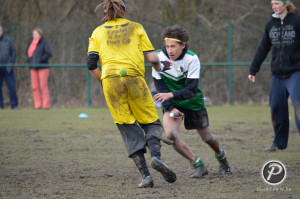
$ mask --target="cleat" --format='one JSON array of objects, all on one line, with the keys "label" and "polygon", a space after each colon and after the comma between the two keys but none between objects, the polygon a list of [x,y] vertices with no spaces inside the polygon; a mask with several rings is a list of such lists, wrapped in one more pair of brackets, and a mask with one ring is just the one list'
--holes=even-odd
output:
[{"label": "cleat", "polygon": [[220,165],[219,170],[220,174],[224,175],[225,174],[231,174],[230,166],[226,156],[226,154],[224,150],[224,149],[221,148],[221,149],[223,152],[222,156],[220,157],[219,158],[217,154],[215,154],[215,156],[218,161]]},{"label": "cleat", "polygon": [[154,183],[151,176],[147,176],[145,179],[144,177],[139,185],[138,183],[138,188],[152,188],[154,185]]},{"label": "cleat", "polygon": [[194,166],[195,171],[193,172],[195,173],[190,176],[192,178],[204,178],[202,177],[208,174],[208,172],[207,168],[203,165],[201,166],[196,167]]},{"label": "cleat", "polygon": [[226,156],[224,159],[220,161],[221,160],[218,160],[220,165],[219,170],[219,171],[222,175],[227,174],[231,174],[231,172],[229,162],[228,163]]},{"label": "cleat", "polygon": [[164,162],[159,159],[155,157],[152,157],[151,162],[151,167],[157,171],[161,173],[164,178],[164,180],[170,183],[172,183],[176,181],[176,175]]}]

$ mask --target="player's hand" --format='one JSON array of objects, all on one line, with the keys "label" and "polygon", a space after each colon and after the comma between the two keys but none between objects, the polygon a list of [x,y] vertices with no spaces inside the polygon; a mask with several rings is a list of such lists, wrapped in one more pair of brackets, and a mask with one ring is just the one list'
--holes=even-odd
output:
[{"label": "player's hand", "polygon": [[171,62],[167,61],[161,61],[162,65],[161,73],[162,72],[170,69],[171,65]]},{"label": "player's hand", "polygon": [[248,79],[252,82],[254,83],[255,81],[255,76],[251,75],[248,75]]},{"label": "player's hand", "polygon": [[160,102],[161,104],[165,101],[173,98],[173,96],[174,98],[173,93],[169,92],[170,93],[159,93],[154,95],[153,98],[154,102],[156,103]]},{"label": "player's hand", "polygon": [[169,113],[169,117],[176,119],[181,118],[185,115],[177,109],[175,108]]}]

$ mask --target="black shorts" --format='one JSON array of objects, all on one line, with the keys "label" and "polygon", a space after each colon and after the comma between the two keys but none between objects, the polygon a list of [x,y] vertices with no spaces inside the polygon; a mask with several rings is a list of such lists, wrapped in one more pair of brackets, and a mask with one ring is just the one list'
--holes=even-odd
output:
[{"label": "black shorts", "polygon": [[188,110],[183,109],[179,108],[176,108],[180,111],[184,113],[184,123],[185,127],[187,130],[196,129],[204,129],[209,127],[209,122],[208,115],[206,109],[198,111]]}]

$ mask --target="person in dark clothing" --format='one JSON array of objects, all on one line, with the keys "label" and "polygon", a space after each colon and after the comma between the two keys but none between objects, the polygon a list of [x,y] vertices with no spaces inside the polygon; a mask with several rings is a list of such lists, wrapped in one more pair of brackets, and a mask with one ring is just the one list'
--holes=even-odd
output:
[{"label": "person in dark clothing", "polygon": [[3,35],[3,29],[1,25],[0,26],[0,64],[6,64],[9,66],[5,67],[0,67],[0,108],[3,109],[4,107],[4,102],[2,92],[2,87],[3,79],[5,79],[9,92],[10,102],[11,108],[14,109],[18,107],[18,100],[15,85],[15,79],[14,75],[13,68],[8,65],[13,64],[15,63],[16,55],[16,50],[13,42],[10,38]]},{"label": "person in dark clothing", "polygon": [[[34,105],[36,109],[44,108],[45,109],[50,109],[50,99],[48,85],[48,81],[50,70],[47,65],[48,61],[52,54],[51,49],[47,41],[43,37],[43,31],[39,28],[33,29],[33,39],[26,53],[28,62],[30,64],[31,82],[33,93]],[[41,99],[40,89],[42,91],[42,95],[43,103]]]},{"label": "person in dark clothing", "polygon": [[274,12],[271,18],[267,23],[265,27],[265,32],[255,55],[250,69],[249,80],[254,83],[256,73],[259,72],[261,65],[272,47],[272,57],[271,68],[272,76],[271,81],[270,100],[271,116],[273,128],[275,133],[275,137],[271,146],[265,150],[270,151],[275,151],[281,149],[286,149],[288,144],[289,128],[288,96],[290,96],[295,112],[295,122],[300,134],[300,89],[296,86],[300,86],[300,16],[295,13],[295,6],[288,0],[272,0],[271,2],[272,8]]}]

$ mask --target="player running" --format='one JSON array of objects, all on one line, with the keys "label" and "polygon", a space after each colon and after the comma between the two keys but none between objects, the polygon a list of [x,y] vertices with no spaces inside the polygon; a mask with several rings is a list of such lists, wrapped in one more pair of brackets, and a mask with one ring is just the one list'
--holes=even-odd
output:
[{"label": "player running", "polygon": [[208,116],[204,102],[204,97],[202,92],[198,87],[200,72],[200,61],[197,55],[188,49],[187,43],[189,39],[187,31],[178,25],[174,25],[166,28],[162,33],[162,37],[165,42],[165,46],[158,54],[160,61],[166,67],[162,73],[152,69],[152,74],[156,88],[159,93],[153,96],[154,102],[161,102],[163,107],[163,125],[168,139],[174,141],[173,146],[174,149],[185,158],[189,160],[195,172],[190,176],[193,178],[201,178],[209,173],[202,160],[192,152],[191,148],[179,137],[180,126],[183,120],[186,130],[195,129],[204,142],[208,144],[213,150],[220,165],[220,174],[227,174],[231,173],[229,163],[228,163],[224,149],[219,146],[219,143],[215,135],[210,132]]},{"label": "player running", "polygon": [[[88,58],[87,67],[103,86],[103,90],[108,107],[115,122],[121,134],[127,150],[129,157],[133,159],[142,176],[142,182],[137,186],[140,188],[153,187],[154,184],[145,160],[144,154],[146,151],[145,145],[149,148],[151,155],[151,166],[162,174],[165,180],[171,183],[176,181],[176,175],[160,158],[161,154],[160,150],[161,146],[160,141],[163,129],[160,121],[149,89],[144,78],[144,54],[155,70],[160,71],[160,62],[148,37],[143,27],[138,23],[125,19],[126,7],[124,1],[120,0],[106,0],[101,4],[99,4],[96,8],[104,7],[104,18],[101,20],[107,20],[104,24],[96,28],[89,39]],[[98,68],[97,63],[100,58],[102,74]]]}]

